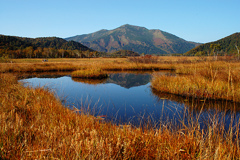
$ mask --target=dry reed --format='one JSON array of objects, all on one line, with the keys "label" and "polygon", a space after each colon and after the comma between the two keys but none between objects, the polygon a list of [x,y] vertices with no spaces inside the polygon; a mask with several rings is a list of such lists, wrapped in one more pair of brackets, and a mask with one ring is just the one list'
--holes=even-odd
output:
[{"label": "dry reed", "polygon": [[107,71],[113,71],[134,70],[172,70],[175,68],[170,64],[147,64],[141,63],[141,64],[130,62],[127,59],[123,58],[122,59],[118,58],[113,59],[109,58],[110,59],[104,58],[93,58],[89,60],[87,59],[65,59],[61,60],[57,59],[51,59],[47,62],[42,63],[37,61],[33,59],[31,62],[31,60],[25,61],[25,59],[19,60],[14,60],[17,62],[13,63],[0,63],[0,71],[1,73],[12,72],[36,72],[57,71],[73,71],[92,68],[96,68]]},{"label": "dry reed", "polygon": [[[215,123],[210,125],[207,130],[201,130],[196,122],[192,121],[189,125],[185,125],[180,129],[173,129],[170,125],[166,124],[162,125],[158,128],[149,128],[143,131],[142,128],[135,128],[127,125],[119,126],[109,123],[101,122],[92,116],[80,113],[76,110],[71,110],[66,108],[56,99],[52,93],[42,88],[33,89],[24,87],[17,83],[17,80],[11,75],[0,74],[0,121],[0,159],[236,159],[240,158],[239,141],[238,143],[239,130],[231,128],[226,132],[222,132],[222,128],[219,128]],[[235,141],[233,137],[238,137]]]},{"label": "dry reed", "polygon": [[161,76],[155,75],[152,81],[152,87],[157,90],[161,92],[165,92],[184,96],[191,97],[199,98],[222,99],[240,102],[240,85],[239,81],[240,75],[239,76],[240,67],[239,63],[215,62],[205,62],[203,63],[196,63],[181,65],[177,66],[176,72],[181,75],[174,77],[165,76]]},{"label": "dry reed", "polygon": [[107,76],[109,75],[100,69],[92,68],[91,69],[81,70],[73,71],[71,75],[74,78],[79,78],[94,79],[101,79],[109,77]]}]

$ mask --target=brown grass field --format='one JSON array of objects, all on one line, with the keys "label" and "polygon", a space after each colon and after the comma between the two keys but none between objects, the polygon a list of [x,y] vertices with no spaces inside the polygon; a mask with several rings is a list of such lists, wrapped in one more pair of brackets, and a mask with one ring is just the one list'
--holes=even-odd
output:
[{"label": "brown grass field", "polygon": [[[152,82],[153,88],[159,89],[159,92],[166,92],[180,95],[206,98],[205,93],[209,98],[220,99],[226,99],[238,101],[238,91],[239,84],[238,80],[239,62],[215,61],[207,60],[207,61],[193,57],[160,57],[158,64],[141,64],[131,62],[124,58],[120,59],[103,58],[91,59],[49,59],[49,62],[42,63],[40,59],[21,59],[13,60],[13,63],[0,63],[0,109],[0,159],[240,159],[239,138],[239,124],[237,124],[226,131],[220,122],[210,124],[206,130],[200,129],[198,122],[191,117],[188,117],[189,124],[187,125],[182,122],[183,128],[173,127],[171,123],[161,124],[158,129],[150,126],[145,126],[145,128],[137,128],[130,125],[124,125],[120,126],[102,121],[98,118],[87,114],[78,110],[72,110],[65,108],[57,98],[47,90],[42,88],[33,89],[24,87],[17,82],[17,78],[10,73],[31,72],[56,71],[72,71],[96,67],[106,70],[159,70],[164,69],[175,70],[181,76],[171,77],[161,76],[155,75]],[[215,93],[212,97],[210,93]]]},{"label": "brown grass field", "polygon": [[124,58],[102,58],[80,59],[74,59],[76,58],[70,59],[71,58],[67,59],[49,59],[48,62],[44,62],[43,63],[41,59],[15,59],[11,61],[14,63],[0,63],[0,72],[4,73],[5,72],[34,72],[55,71],[72,71],[90,68],[96,68],[96,67],[103,70],[114,71],[114,70],[118,71],[125,70],[169,70],[173,69],[171,64],[149,64],[137,63],[129,62],[128,59]]}]

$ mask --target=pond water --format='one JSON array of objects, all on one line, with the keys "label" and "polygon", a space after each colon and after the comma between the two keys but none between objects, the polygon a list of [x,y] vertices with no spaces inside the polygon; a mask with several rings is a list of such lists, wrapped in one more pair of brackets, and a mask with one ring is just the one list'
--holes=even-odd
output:
[{"label": "pond water", "polygon": [[[110,73],[109,78],[101,80],[96,80],[76,79],[71,77],[69,73],[55,74],[44,73],[41,75],[31,75],[19,81],[23,82],[25,86],[40,87],[44,87],[49,89],[54,92],[57,97],[59,97],[64,105],[70,108],[77,108],[87,113],[97,116],[104,116],[105,120],[109,120],[115,123],[124,123],[136,125],[140,125],[147,122],[157,126],[160,123],[183,124],[181,122],[188,123],[188,116],[199,117],[198,123],[203,127],[214,121],[224,122],[227,128],[230,124],[234,125],[239,122],[240,109],[239,104],[223,101],[207,101],[191,99],[187,99],[182,97],[169,94],[162,94],[152,89],[150,85],[151,73],[144,73],[146,72],[138,73],[134,72],[130,73],[124,72],[120,73]],[[160,72],[156,74],[164,74],[173,75],[172,73]]]}]

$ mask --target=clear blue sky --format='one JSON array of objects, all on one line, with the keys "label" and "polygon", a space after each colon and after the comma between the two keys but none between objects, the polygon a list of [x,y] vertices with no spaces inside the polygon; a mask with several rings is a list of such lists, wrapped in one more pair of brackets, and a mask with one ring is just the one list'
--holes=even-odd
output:
[{"label": "clear blue sky", "polygon": [[102,29],[114,29],[122,25],[127,24],[135,25],[145,27],[149,29],[159,29],[173,34],[186,40],[204,43],[214,41],[240,31],[240,0],[0,0],[0,34],[7,35],[36,38],[34,37],[47,37],[54,36],[63,38],[95,32]]}]

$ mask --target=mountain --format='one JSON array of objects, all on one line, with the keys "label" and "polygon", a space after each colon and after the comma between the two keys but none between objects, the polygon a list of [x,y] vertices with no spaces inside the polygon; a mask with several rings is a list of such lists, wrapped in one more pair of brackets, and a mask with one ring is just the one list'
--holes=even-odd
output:
[{"label": "mountain", "polygon": [[176,36],[172,34],[159,30],[149,30],[146,28],[127,24],[113,30],[102,30],[89,34],[79,35],[67,38],[68,41],[72,40],[83,44],[94,50],[101,52],[107,52],[112,53],[121,50],[130,50],[135,52],[149,54],[165,54],[180,53],[184,53],[195,47],[200,44],[196,43],[187,41]]},{"label": "mountain", "polygon": [[38,47],[45,48],[63,49],[66,50],[79,50],[83,51],[92,50],[87,47],[83,45],[80,43],[73,41],[66,41],[65,39],[54,37],[36,38],[25,38],[13,36],[10,36],[0,35],[0,49],[7,49],[11,50],[24,49],[28,47],[33,47],[34,49]]},{"label": "mountain", "polygon": [[198,46],[185,53],[184,55],[207,55],[211,53],[212,49],[209,47],[214,44],[220,45],[220,47],[219,54],[223,54],[221,55],[228,54],[233,54],[237,53],[236,45],[237,45],[239,50],[240,48],[240,33],[238,32],[231,35],[221,39],[217,41],[204,44]]}]

